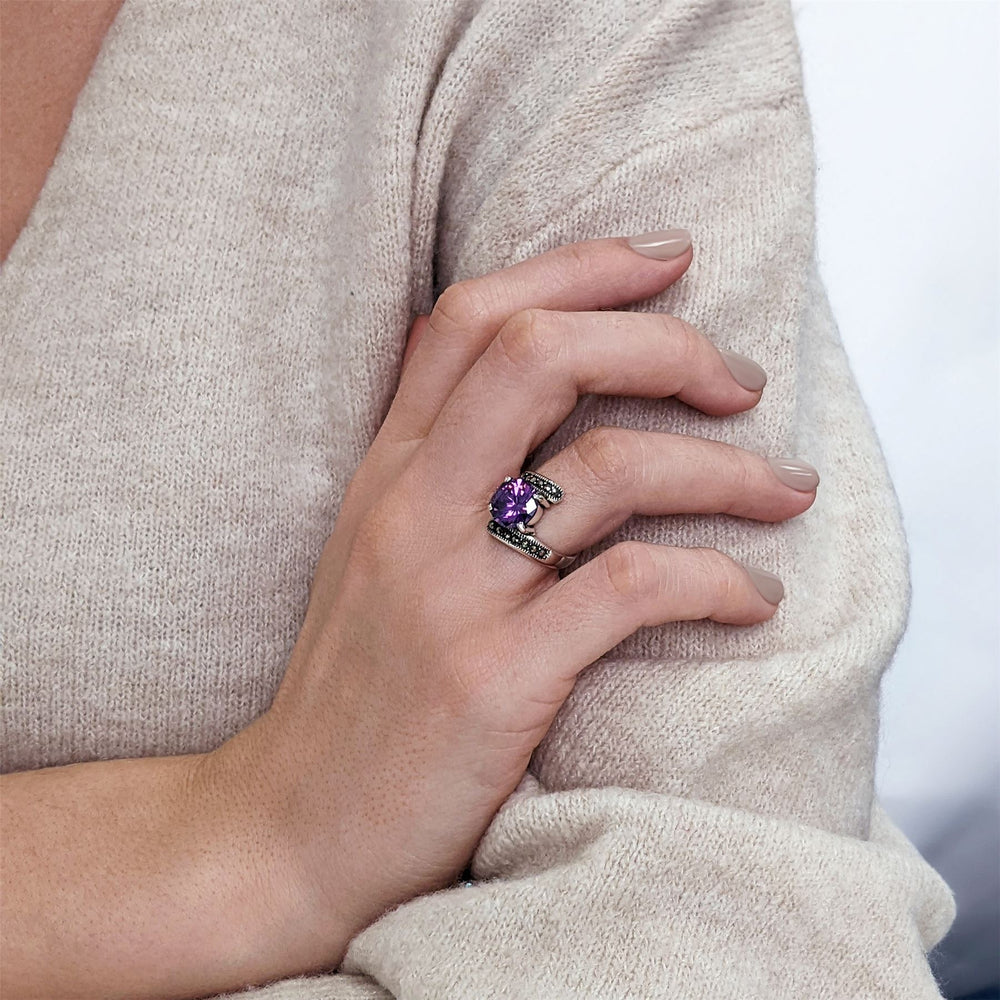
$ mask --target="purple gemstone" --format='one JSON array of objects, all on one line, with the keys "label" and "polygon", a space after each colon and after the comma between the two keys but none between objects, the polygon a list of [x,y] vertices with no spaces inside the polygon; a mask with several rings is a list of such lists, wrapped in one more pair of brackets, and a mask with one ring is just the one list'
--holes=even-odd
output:
[{"label": "purple gemstone", "polygon": [[527,523],[540,507],[534,496],[534,488],[519,476],[501,485],[494,494],[490,503],[490,509],[494,520],[503,525],[512,525],[518,523]]}]

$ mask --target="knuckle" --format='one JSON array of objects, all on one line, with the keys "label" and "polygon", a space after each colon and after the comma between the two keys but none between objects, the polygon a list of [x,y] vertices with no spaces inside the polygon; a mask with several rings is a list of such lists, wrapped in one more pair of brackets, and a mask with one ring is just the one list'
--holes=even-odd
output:
[{"label": "knuckle", "polygon": [[656,562],[648,545],[634,540],[628,540],[614,545],[604,553],[603,558],[609,586],[614,594],[628,602],[647,599],[656,595],[660,586],[660,575]]},{"label": "knuckle", "polygon": [[586,241],[565,244],[561,249],[563,267],[568,271],[570,280],[585,278],[592,272],[595,264],[595,258],[593,246]]},{"label": "knuckle", "polygon": [[694,571],[701,575],[705,592],[713,598],[713,603],[726,604],[739,586],[736,574],[736,562],[720,550],[709,547],[698,547],[691,550]]},{"label": "knuckle", "polygon": [[686,371],[693,371],[699,363],[704,351],[704,340],[701,334],[691,325],[683,321],[674,319],[674,323],[678,340],[678,350],[681,363]]},{"label": "knuckle", "polygon": [[741,448],[727,443],[722,443],[719,459],[719,470],[725,478],[725,489],[727,499],[721,512],[729,514],[736,514],[747,507],[747,497],[752,493],[760,491],[760,476],[753,457]]},{"label": "knuckle", "polygon": [[428,320],[428,327],[439,335],[482,325],[487,322],[491,312],[489,304],[485,299],[475,279],[467,279],[448,286],[437,299]]},{"label": "knuckle", "polygon": [[599,486],[619,488],[629,477],[634,465],[631,435],[619,428],[604,426],[600,426],[587,431],[574,440],[572,447],[577,459]]},{"label": "knuckle", "polygon": [[494,341],[495,347],[506,364],[521,372],[531,372],[550,367],[558,354],[558,339],[553,329],[554,324],[548,311],[536,308],[527,308],[514,313],[503,325]]}]

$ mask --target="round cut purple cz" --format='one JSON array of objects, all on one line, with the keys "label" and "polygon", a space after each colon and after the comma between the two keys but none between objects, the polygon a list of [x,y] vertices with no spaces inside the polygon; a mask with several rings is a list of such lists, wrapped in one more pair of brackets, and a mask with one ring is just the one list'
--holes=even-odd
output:
[{"label": "round cut purple cz", "polygon": [[518,476],[504,483],[496,490],[490,502],[490,508],[493,520],[502,525],[527,524],[540,507],[534,495],[535,491],[531,484]]}]

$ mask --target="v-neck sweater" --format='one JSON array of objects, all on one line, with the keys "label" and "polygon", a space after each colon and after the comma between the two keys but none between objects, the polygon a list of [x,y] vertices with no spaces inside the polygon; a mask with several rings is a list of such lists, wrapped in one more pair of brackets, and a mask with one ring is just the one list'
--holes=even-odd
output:
[{"label": "v-neck sweater", "polygon": [[[773,524],[719,514],[631,518],[577,562],[624,538],[715,548],[780,575],[787,593],[774,619],[746,628],[699,619],[640,629],[586,670],[472,859],[473,882],[415,899],[384,915],[353,940],[340,970],[241,993],[244,1000],[347,1000],[359,998],[905,998],[939,997],[926,957],[954,917],[950,891],[885,816],[873,791],[880,682],[906,625],[910,596],[906,539],[887,465],[840,340],[816,265],[813,142],[790,6],[773,0],[426,0],[406,2],[126,0],[102,47],[35,208],[0,273],[2,515],[3,769],[13,771],[96,759],[209,751],[267,709],[303,620],[312,572],[350,479],[394,396],[409,321],[450,285],[575,240],[685,226],[694,234],[694,262],[681,281],[632,309],[675,314],[768,370],[769,384],[755,409],[723,420],[670,400],[588,396],[532,457],[536,465],[598,423],[690,434],[813,462],[823,478],[814,506],[794,520]],[[859,272],[878,270],[878,247],[858,247]]]}]

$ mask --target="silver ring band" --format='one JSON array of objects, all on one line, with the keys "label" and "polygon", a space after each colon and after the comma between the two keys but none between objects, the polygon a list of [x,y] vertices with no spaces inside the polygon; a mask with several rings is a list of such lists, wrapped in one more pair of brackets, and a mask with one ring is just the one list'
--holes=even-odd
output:
[{"label": "silver ring band", "polygon": [[546,508],[563,500],[563,490],[557,484],[535,472],[527,471],[516,477],[507,476],[494,493],[490,502],[492,517],[487,524],[488,531],[499,541],[540,563],[558,569],[568,567],[578,556],[559,552],[543,544],[534,534],[534,526]]}]

